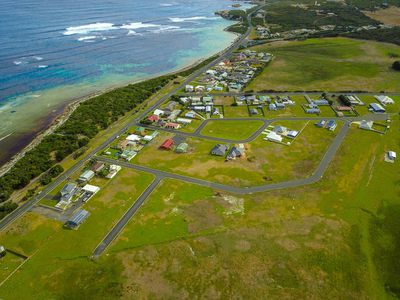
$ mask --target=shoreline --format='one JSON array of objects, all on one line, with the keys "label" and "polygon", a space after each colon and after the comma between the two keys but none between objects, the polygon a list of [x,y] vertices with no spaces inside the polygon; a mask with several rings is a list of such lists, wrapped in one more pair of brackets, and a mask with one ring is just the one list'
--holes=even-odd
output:
[{"label": "shoreline", "polygon": [[[55,109],[53,113],[45,117],[40,121],[44,124],[35,132],[34,130],[28,138],[30,141],[16,150],[15,154],[6,159],[6,161],[0,165],[0,177],[7,173],[26,153],[34,148],[47,136],[53,133],[58,128],[66,122],[70,116],[80,104],[88,100],[114,90],[128,85],[163,76],[176,74],[194,67],[213,56],[218,56],[225,51],[241,37],[241,34],[228,31],[229,25],[222,30],[231,34],[235,37],[231,43],[216,53],[197,60],[176,70],[143,78],[139,80],[134,81],[121,84],[117,84],[105,89],[83,96],[69,99],[68,103],[63,103]],[[4,139],[8,138],[11,135],[6,135]],[[20,144],[24,144],[22,140]]]},{"label": "shoreline", "polygon": [[[154,76],[150,76],[142,79],[110,87],[97,92],[91,93],[85,96],[70,99],[69,103],[64,103],[59,106],[54,113],[54,116],[49,115],[43,118],[44,128],[33,134],[30,142],[24,146],[15,154],[0,166],[0,177],[9,171],[26,153],[34,148],[47,136],[51,134],[68,120],[72,113],[78,108],[80,104],[93,98],[114,90],[131,84],[135,84],[143,81],[163,76],[176,74],[189,69],[193,68],[214,55],[218,55],[226,50],[226,48],[217,53],[206,58],[199,59],[192,63],[179,69]],[[13,134],[9,134],[2,138],[5,139]]]}]

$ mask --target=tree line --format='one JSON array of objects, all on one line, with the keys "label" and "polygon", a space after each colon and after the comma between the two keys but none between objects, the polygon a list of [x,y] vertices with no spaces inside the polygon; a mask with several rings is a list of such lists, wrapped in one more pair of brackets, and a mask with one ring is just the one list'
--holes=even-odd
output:
[{"label": "tree line", "polygon": [[[80,104],[65,123],[52,134],[47,136],[33,149],[29,151],[5,174],[0,179],[0,203],[7,201],[10,197],[13,191],[25,187],[33,179],[43,174],[40,180],[43,185],[50,183],[52,179],[62,173],[63,168],[53,166],[64,159],[65,157],[86,146],[91,139],[102,130],[106,128],[128,112],[133,110],[150,96],[176,77],[176,75],[167,75],[119,88],[88,100]],[[0,218],[17,206],[13,204],[4,203],[0,208]]]}]

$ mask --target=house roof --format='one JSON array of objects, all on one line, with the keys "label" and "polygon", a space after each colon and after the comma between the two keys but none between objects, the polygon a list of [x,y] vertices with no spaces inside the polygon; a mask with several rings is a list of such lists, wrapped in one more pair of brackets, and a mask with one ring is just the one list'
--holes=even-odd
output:
[{"label": "house roof", "polygon": [[172,139],[168,138],[170,139],[165,140],[160,147],[162,148],[169,149],[173,146],[174,143]]},{"label": "house roof", "polygon": [[152,115],[148,117],[148,120],[153,122],[156,121],[160,120],[160,117],[156,115]]},{"label": "house roof", "polygon": [[228,146],[220,144],[215,145],[212,149],[211,152],[211,153],[217,155],[225,155],[226,151],[228,150]]}]

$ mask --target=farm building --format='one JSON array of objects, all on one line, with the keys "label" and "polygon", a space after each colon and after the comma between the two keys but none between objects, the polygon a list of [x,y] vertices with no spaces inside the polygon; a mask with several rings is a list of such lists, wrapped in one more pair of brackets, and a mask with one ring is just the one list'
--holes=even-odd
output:
[{"label": "farm building", "polygon": [[175,151],[178,153],[186,153],[188,149],[188,144],[184,142],[180,143],[176,148]]},{"label": "farm building", "polygon": [[372,103],[369,105],[369,109],[373,111],[375,113],[384,113],[385,111],[385,110],[380,104],[376,103]]},{"label": "farm building", "polygon": [[65,223],[65,226],[71,229],[78,229],[79,226],[87,219],[90,214],[88,211],[81,209],[69,220]]},{"label": "farm building", "polygon": [[308,108],[304,111],[308,114],[320,114],[320,112],[321,112],[319,108]]},{"label": "farm building", "polygon": [[226,145],[218,144],[216,145],[212,148],[211,153],[212,155],[221,156],[225,156],[227,149],[228,151],[228,146]]},{"label": "farm building", "polygon": [[172,139],[170,138],[166,140],[161,144],[160,148],[167,150],[169,150],[173,147],[174,143]]}]

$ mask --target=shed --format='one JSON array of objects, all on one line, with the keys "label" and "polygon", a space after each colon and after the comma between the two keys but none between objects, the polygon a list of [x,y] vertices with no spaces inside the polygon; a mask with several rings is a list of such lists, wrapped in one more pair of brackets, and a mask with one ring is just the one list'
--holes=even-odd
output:
[{"label": "shed", "polygon": [[96,194],[100,189],[100,187],[88,184],[86,184],[82,189],[83,191],[88,192],[94,194]]},{"label": "shed", "polygon": [[388,151],[388,157],[390,160],[394,160],[398,157],[397,156],[396,152],[392,151]]},{"label": "shed", "polygon": [[68,220],[65,224],[65,226],[72,229],[76,229],[87,219],[90,214],[88,211],[81,209],[75,214],[74,214],[72,218]]},{"label": "shed", "polygon": [[95,173],[91,170],[87,170],[83,172],[80,176],[78,180],[81,182],[86,182],[90,180],[94,177]]},{"label": "shed", "polygon": [[188,145],[189,146],[187,143],[183,142],[184,143],[180,143],[177,147],[175,151],[178,153],[186,153],[188,149]]},{"label": "shed", "polygon": [[372,103],[369,105],[369,109],[376,113],[384,113],[385,111],[385,110],[380,104],[376,103]]},{"label": "shed", "polygon": [[97,162],[92,166],[91,170],[96,173],[100,172],[101,171],[105,168],[105,164],[101,162],[97,161],[99,162]]}]

